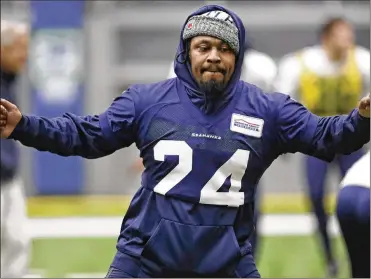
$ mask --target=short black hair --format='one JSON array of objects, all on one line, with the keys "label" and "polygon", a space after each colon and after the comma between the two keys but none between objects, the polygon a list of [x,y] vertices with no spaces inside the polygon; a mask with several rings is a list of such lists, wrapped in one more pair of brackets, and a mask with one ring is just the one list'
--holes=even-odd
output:
[{"label": "short black hair", "polygon": [[330,35],[334,28],[339,24],[345,24],[350,25],[350,22],[346,19],[342,17],[333,17],[324,22],[319,31],[319,36],[321,37]]}]

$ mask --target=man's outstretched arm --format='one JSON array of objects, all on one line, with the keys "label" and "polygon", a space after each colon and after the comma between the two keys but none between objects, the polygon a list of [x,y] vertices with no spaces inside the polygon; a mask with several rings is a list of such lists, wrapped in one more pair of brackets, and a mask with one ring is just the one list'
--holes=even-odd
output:
[{"label": "man's outstretched arm", "polygon": [[90,159],[102,157],[110,154],[123,147],[129,146],[135,141],[134,128],[135,110],[134,103],[128,91],[113,101],[110,107],[103,113],[99,115],[89,116],[77,116],[71,113],[67,113],[60,117],[50,118],[27,115],[22,115],[16,106],[5,100],[1,99],[1,104],[5,110],[1,109],[1,134],[2,138],[7,138],[11,140],[16,140],[27,146],[35,148],[40,151],[46,151],[63,156],[79,156]]},{"label": "man's outstretched arm", "polygon": [[278,111],[277,123],[280,147],[283,153],[290,152],[290,153],[301,152],[330,162],[336,154],[349,154],[361,148],[370,141],[370,100],[369,96],[362,99],[358,107],[347,115],[342,115],[327,117],[320,117],[315,115],[310,112],[302,105],[289,97],[285,97],[283,104]]}]

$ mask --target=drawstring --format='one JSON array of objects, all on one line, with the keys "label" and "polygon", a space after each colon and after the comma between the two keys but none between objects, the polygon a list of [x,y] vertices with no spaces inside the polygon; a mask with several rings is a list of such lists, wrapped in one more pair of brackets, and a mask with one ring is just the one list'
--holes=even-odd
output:
[{"label": "drawstring", "polygon": [[[176,61],[182,64],[185,64],[189,55],[190,46],[190,42],[188,39],[185,43],[185,49],[179,52],[176,56]],[[181,56],[184,55],[183,58],[183,60],[179,60],[180,56]]]}]

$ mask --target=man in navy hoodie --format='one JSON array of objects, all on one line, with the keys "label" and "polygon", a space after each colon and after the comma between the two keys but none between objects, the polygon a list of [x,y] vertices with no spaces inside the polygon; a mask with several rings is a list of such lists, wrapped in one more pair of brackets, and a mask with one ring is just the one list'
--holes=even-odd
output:
[{"label": "man in navy hoodie", "polygon": [[[245,35],[244,50],[244,61],[242,66],[241,75],[240,79],[247,82],[260,87],[263,91],[267,92],[271,91],[274,79],[277,73],[277,68],[275,63],[273,59],[268,55],[254,49],[246,33]],[[260,204],[259,193],[257,193],[255,200],[255,229],[250,239],[252,247],[252,253],[256,259],[258,247],[257,249],[259,237],[257,227],[258,229],[257,223],[258,224],[260,217],[260,212],[259,208]],[[168,78],[172,78],[177,76],[175,75],[173,62],[169,71]],[[141,160],[135,164],[135,169],[142,171],[143,167],[142,160]]]},{"label": "man in navy hoodie", "polygon": [[[25,229],[26,221],[26,206],[23,185],[22,181],[19,176],[19,151],[17,142],[1,139],[1,234],[1,278],[19,278],[26,275],[28,262],[29,248],[29,238]],[[21,23],[1,20],[1,97],[16,103],[16,82],[18,74],[23,70],[27,58],[28,42],[29,37],[27,25]]]},{"label": "man in navy hoodie", "polygon": [[117,251],[107,275],[111,278],[138,277],[230,277],[260,278],[253,258],[249,238],[254,230],[254,198],[257,184],[264,172],[280,154],[300,152],[329,161],[338,153],[349,153],[362,147],[370,138],[369,97],[362,99],[359,104],[349,115],[329,117],[319,117],[311,113],[299,103],[283,93],[265,93],[257,87],[239,80],[244,56],[243,46],[245,31],[241,19],[234,13],[220,6],[209,5],[199,9],[187,18],[180,35],[180,42],[174,64],[177,77],[153,84],[133,85],[114,101],[106,111],[98,115],[78,116],[68,113],[56,118],[24,115],[10,102],[1,99],[0,125],[2,138],[20,141],[23,145],[65,156],[80,156],[90,159],[103,157],[134,143],[139,149],[145,168],[142,177],[142,185],[134,196],[123,220],[117,244]]}]

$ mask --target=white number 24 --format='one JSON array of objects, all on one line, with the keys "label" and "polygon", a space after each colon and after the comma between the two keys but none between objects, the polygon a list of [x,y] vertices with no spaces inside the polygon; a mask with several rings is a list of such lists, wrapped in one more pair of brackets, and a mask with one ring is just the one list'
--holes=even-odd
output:
[{"label": "white number 24", "polygon": [[[250,151],[238,149],[227,162],[220,167],[203,187],[200,194],[200,204],[225,205],[233,207],[238,207],[244,203],[244,193],[239,191],[241,188],[241,181],[247,167]],[[158,161],[164,161],[166,155],[175,155],[179,157],[179,164],[158,183],[154,188],[154,192],[164,195],[175,186],[192,171],[193,157],[193,152],[190,146],[184,141],[164,140],[166,141],[159,141],[154,148],[154,159]],[[229,192],[217,192],[222,186],[225,181],[230,176],[231,185]]]}]

